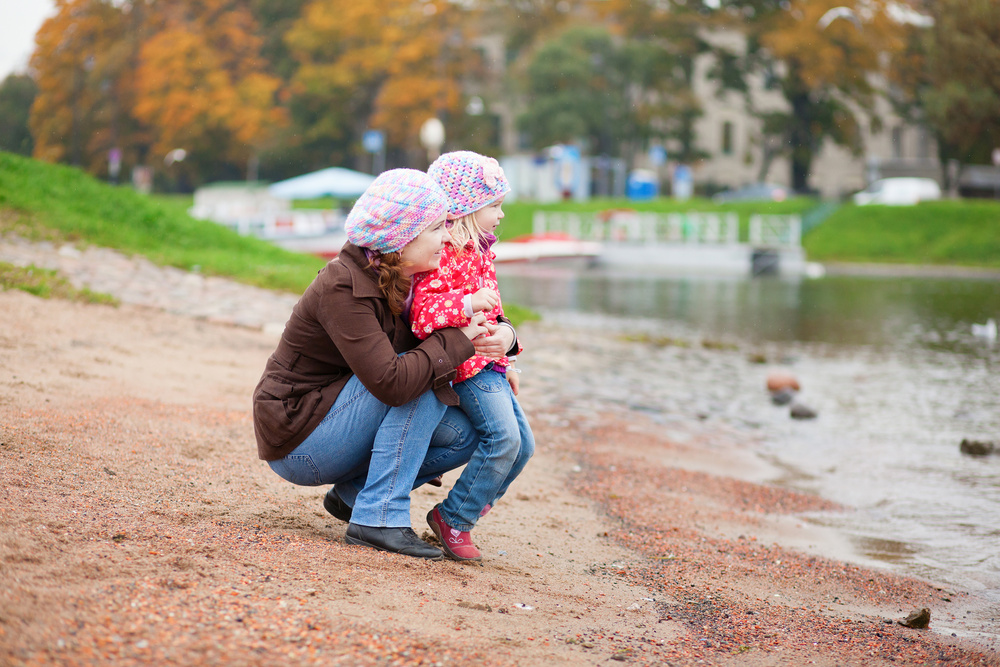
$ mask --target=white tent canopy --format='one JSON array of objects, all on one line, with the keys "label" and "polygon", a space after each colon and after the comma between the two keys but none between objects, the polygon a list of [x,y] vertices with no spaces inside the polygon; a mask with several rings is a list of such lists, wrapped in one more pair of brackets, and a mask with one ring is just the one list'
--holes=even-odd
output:
[{"label": "white tent canopy", "polygon": [[359,197],[367,188],[375,178],[371,175],[339,167],[331,167],[275,183],[269,186],[269,193],[273,196],[285,199],[309,199],[327,196],[338,198],[351,199]]}]

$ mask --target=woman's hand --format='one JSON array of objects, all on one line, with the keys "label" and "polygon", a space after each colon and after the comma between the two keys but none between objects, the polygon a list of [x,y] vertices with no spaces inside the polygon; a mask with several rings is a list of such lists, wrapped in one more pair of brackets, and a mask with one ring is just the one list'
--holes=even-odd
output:
[{"label": "woman's hand", "polygon": [[488,358],[497,359],[503,358],[514,343],[515,335],[511,327],[504,325],[496,325],[485,321],[483,325],[487,331],[488,335],[480,338],[472,340],[477,354]]},{"label": "woman's hand", "polygon": [[492,311],[499,303],[499,297],[497,293],[485,287],[471,295],[471,307],[473,312],[486,311]]},{"label": "woman's hand", "polygon": [[460,328],[460,331],[473,341],[478,352],[479,347],[476,343],[479,336],[490,336],[490,332],[485,324],[486,320],[486,315],[482,312],[477,312],[471,317],[469,325]]}]

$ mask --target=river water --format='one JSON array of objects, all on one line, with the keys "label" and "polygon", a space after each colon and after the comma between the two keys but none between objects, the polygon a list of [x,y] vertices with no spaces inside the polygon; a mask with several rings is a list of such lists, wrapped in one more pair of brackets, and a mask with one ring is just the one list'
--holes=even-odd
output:
[{"label": "river water", "polygon": [[[629,361],[634,367],[620,370],[632,379],[631,406],[668,420],[672,413],[720,421],[741,434],[758,455],[785,472],[772,482],[823,496],[855,510],[817,519],[849,536],[858,553],[902,572],[975,591],[1000,605],[1000,454],[976,458],[959,453],[962,438],[1000,440],[1000,344],[972,335],[972,324],[1000,318],[1000,281],[988,279],[871,277],[720,279],[629,275],[597,269],[523,264],[500,267],[500,283],[505,302],[530,306],[563,326],[640,335],[665,347],[676,344],[729,351],[720,355],[686,353]],[[791,371],[803,385],[798,399],[819,413],[815,420],[792,420],[787,409],[770,405],[762,379],[774,368]]]}]

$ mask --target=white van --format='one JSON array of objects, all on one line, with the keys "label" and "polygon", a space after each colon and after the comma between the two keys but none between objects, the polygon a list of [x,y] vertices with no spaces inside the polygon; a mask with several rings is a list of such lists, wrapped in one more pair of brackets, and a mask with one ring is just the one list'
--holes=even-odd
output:
[{"label": "white van", "polygon": [[940,187],[935,180],[928,178],[906,177],[878,179],[866,189],[857,193],[853,197],[854,203],[860,205],[872,204],[895,205],[913,205],[921,201],[942,199]]}]

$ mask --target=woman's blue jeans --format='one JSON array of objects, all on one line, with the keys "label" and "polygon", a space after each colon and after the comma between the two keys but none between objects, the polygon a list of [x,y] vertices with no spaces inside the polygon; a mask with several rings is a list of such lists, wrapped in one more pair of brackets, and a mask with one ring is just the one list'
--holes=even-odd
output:
[{"label": "woman's blue jeans", "polygon": [[521,473],[534,451],[535,445],[532,432],[504,374],[487,369],[453,386],[460,398],[460,407],[480,436],[480,443],[456,483],[439,509],[443,519],[450,527],[463,531],[471,531],[487,504],[494,505],[503,496],[511,482]]},{"label": "woman's blue jeans", "polygon": [[401,407],[391,407],[379,402],[354,375],[349,381],[324,419],[302,443],[283,459],[268,462],[273,471],[291,483],[309,486],[335,484],[338,493],[345,502],[353,507],[351,523],[367,526],[388,527],[410,527],[410,493],[412,489],[469,461],[479,441],[478,433],[460,409],[446,407],[431,390]]}]

